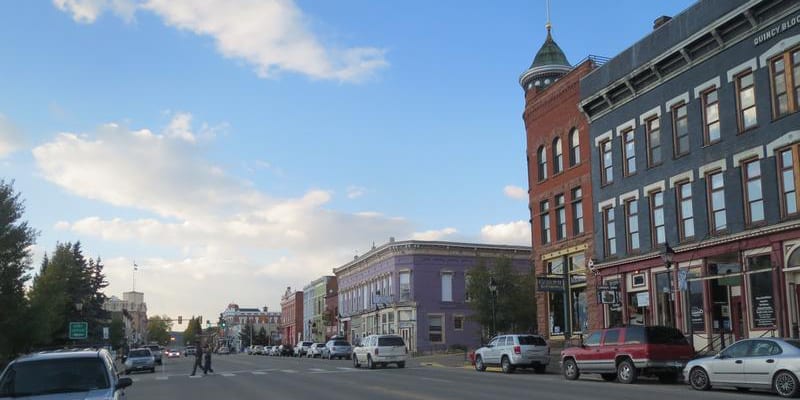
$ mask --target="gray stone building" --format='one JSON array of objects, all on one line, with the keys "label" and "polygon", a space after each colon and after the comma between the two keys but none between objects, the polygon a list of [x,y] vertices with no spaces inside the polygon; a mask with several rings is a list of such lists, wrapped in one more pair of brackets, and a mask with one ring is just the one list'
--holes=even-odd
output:
[{"label": "gray stone building", "polygon": [[595,202],[594,283],[598,289],[605,326],[636,324],[676,326],[691,336],[697,349],[718,349],[735,339],[770,334],[797,337],[800,320],[800,226],[797,188],[800,183],[800,50],[800,2],[784,0],[702,0],[671,19],[664,17],[657,19],[653,32],[581,80],[581,107],[589,118],[592,153],[592,180]]}]

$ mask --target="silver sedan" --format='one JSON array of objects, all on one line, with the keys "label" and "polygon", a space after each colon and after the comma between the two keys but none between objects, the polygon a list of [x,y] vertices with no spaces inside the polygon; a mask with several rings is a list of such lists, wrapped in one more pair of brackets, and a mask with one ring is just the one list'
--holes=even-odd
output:
[{"label": "silver sedan", "polygon": [[714,386],[733,387],[743,392],[752,388],[772,390],[783,397],[797,397],[800,393],[800,340],[773,338],[755,338],[741,340],[731,345],[715,356],[702,358],[690,361],[683,371],[685,381],[697,390],[707,390]]}]

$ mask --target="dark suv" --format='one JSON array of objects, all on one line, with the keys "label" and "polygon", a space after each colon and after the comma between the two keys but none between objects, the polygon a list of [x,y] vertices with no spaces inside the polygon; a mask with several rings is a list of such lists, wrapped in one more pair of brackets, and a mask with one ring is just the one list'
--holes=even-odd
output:
[{"label": "dark suv", "polygon": [[580,346],[567,348],[561,352],[561,363],[562,371],[566,379],[571,380],[578,379],[581,373],[599,373],[605,381],[617,380],[622,383],[634,383],[639,376],[657,376],[662,383],[671,383],[677,381],[684,366],[695,354],[694,350],[680,331],[674,328],[662,326],[632,326],[606,329],[592,332],[583,339]]}]

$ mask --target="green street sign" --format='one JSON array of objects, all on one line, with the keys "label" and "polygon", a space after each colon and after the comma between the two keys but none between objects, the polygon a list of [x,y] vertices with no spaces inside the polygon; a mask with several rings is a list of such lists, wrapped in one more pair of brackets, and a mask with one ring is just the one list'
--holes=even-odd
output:
[{"label": "green street sign", "polygon": [[73,340],[86,339],[88,338],[88,322],[69,322],[69,339]]}]

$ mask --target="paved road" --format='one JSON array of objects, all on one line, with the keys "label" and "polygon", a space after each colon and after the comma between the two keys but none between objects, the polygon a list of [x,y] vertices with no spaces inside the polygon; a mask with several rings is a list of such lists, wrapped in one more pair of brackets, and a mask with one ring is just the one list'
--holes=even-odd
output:
[{"label": "paved road", "polygon": [[525,372],[508,375],[489,371],[480,373],[468,368],[446,368],[425,366],[413,361],[404,370],[394,367],[372,370],[353,368],[351,361],[339,360],[304,359],[239,355],[214,356],[214,375],[189,377],[193,359],[165,359],[165,365],[155,373],[133,373],[134,385],[126,391],[128,400],[185,398],[196,400],[253,399],[276,398],[289,400],[301,399],[349,400],[366,398],[416,400],[509,398],[528,398],[560,400],[577,399],[602,399],[625,400],[679,398],[683,400],[714,400],[718,399],[743,400],[777,399],[777,396],[763,392],[741,393],[730,390],[713,390],[709,392],[697,392],[684,385],[662,385],[653,380],[631,385],[605,382],[588,376],[578,381],[568,383],[559,375],[552,373],[541,375]]}]

